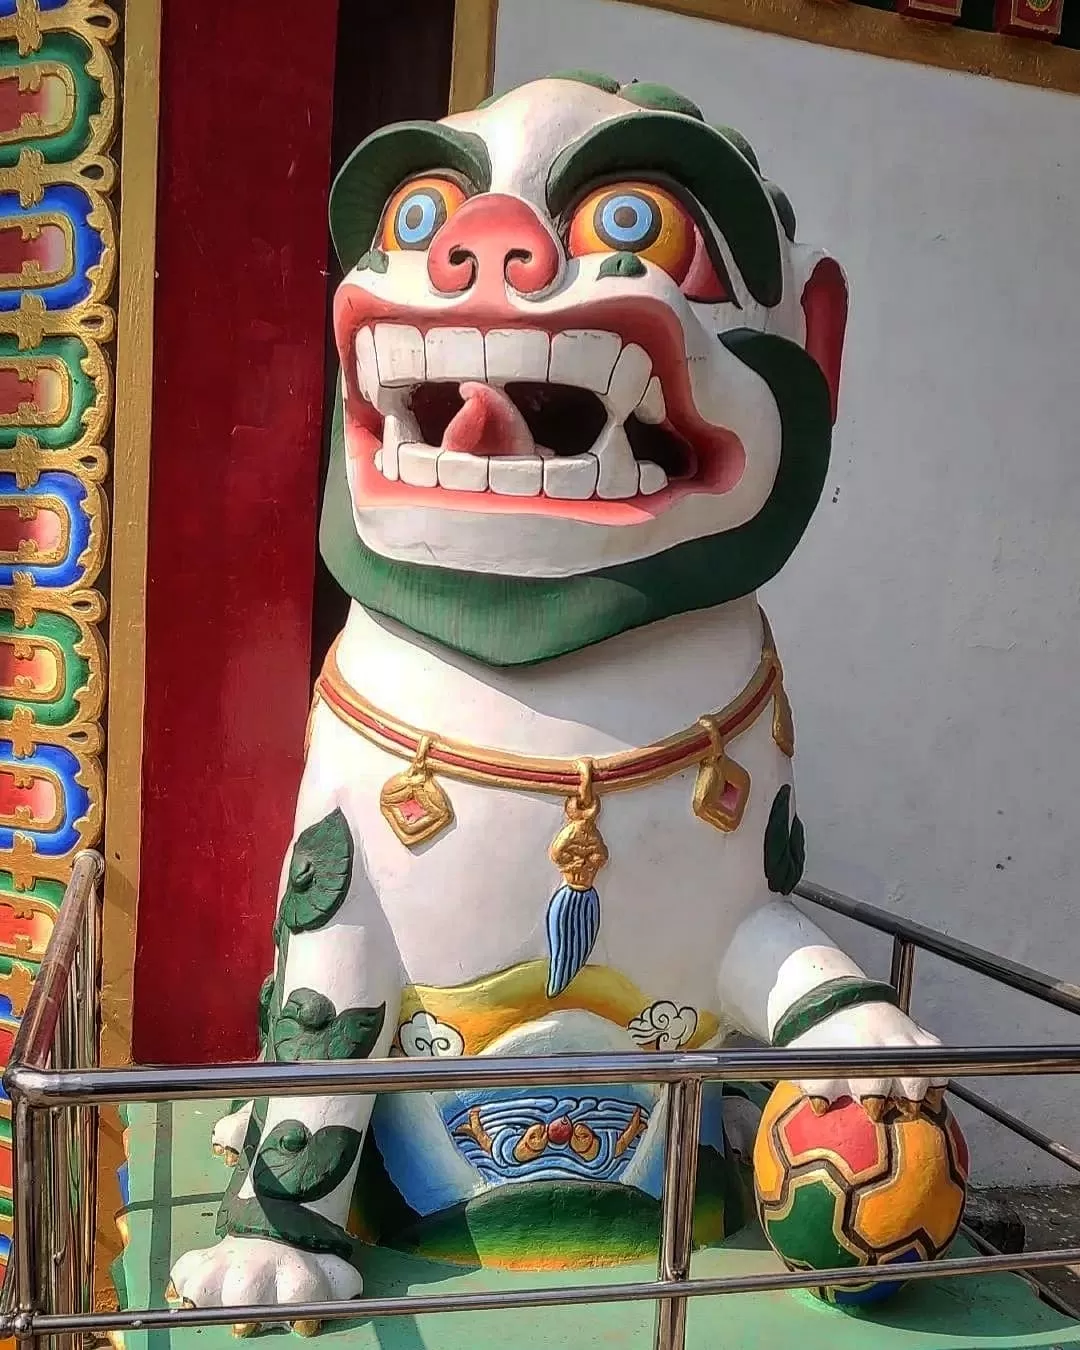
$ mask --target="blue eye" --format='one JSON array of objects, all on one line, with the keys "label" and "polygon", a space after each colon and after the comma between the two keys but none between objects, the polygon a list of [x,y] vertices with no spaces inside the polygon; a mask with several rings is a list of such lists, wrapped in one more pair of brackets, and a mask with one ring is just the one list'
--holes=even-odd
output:
[{"label": "blue eye", "polygon": [[423,189],[412,192],[402,200],[395,214],[393,228],[400,247],[405,249],[425,247],[446,218],[446,206],[441,196],[429,189]]},{"label": "blue eye", "polygon": [[593,224],[597,237],[614,250],[641,251],[657,239],[662,226],[661,214],[654,202],[643,195],[631,192],[617,192],[602,198],[596,207]]},{"label": "blue eye", "polygon": [[438,230],[466,199],[466,191],[459,183],[441,176],[427,175],[409,181],[402,185],[387,203],[379,233],[379,246],[384,250],[422,250],[427,249]]}]

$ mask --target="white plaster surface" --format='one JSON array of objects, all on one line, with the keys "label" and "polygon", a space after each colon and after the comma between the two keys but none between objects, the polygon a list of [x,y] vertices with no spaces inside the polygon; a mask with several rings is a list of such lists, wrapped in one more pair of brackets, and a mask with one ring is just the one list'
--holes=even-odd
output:
[{"label": "white plaster surface", "polygon": [[[496,88],[567,66],[668,82],[750,137],[768,174],[791,196],[802,237],[825,245],[846,269],[853,298],[833,462],[821,506],[793,563],[763,594],[783,655],[798,728],[799,809],[808,827],[809,877],[1073,981],[1080,975],[1080,930],[1075,919],[1078,771],[1074,732],[1080,724],[1080,427],[1076,388],[1080,347],[1080,98],[844,52],[604,0],[501,0]],[[952,1044],[1080,1040],[1073,1018],[921,957],[913,1009],[918,1019]],[[1048,1159],[962,1111],[979,1182],[1064,1180],[1071,1176]],[[1080,1080],[1042,1079],[976,1084],[1051,1133],[1076,1143]],[[826,920],[833,935],[877,974],[888,970],[887,940]]]}]

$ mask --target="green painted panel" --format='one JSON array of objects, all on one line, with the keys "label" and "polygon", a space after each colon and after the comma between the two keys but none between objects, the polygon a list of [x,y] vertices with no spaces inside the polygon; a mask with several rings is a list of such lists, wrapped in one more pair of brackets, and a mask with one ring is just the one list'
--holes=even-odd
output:
[{"label": "green painted panel", "polygon": [[46,699],[13,698],[0,695],[0,719],[10,720],[18,707],[30,707],[38,724],[48,726],[62,726],[73,720],[79,712],[76,695],[86,687],[89,676],[89,662],[74,650],[82,637],[81,629],[73,619],[61,614],[38,611],[30,625],[16,627],[12,610],[0,609],[0,640],[10,637],[27,641],[39,640],[60,647],[65,676],[54,697]]},{"label": "green painted panel", "polygon": [[[93,118],[100,114],[103,98],[100,83],[84,69],[90,56],[89,46],[71,32],[46,33],[38,49],[21,58],[14,43],[5,43],[0,57],[0,69],[22,69],[35,78],[44,66],[44,96],[50,107],[37,115],[43,119],[45,134],[30,134],[26,137],[0,146],[0,167],[15,166],[23,150],[33,150],[41,154],[48,163],[61,163],[74,159],[86,149],[91,139]],[[75,108],[61,111],[67,99],[56,100],[59,84],[49,67],[63,67],[73,87]],[[62,126],[62,130],[47,134],[50,126]]]},{"label": "green painted panel", "polygon": [[[0,334],[0,362],[14,358],[29,362],[62,362],[67,371],[67,403],[62,419],[54,425],[35,425],[28,418],[26,425],[7,424],[0,427],[0,448],[13,448],[19,435],[27,434],[33,436],[41,447],[47,450],[57,450],[71,447],[82,435],[85,417],[93,407],[98,396],[93,379],[82,366],[88,358],[88,348],[76,337],[45,337],[36,348],[20,351],[15,335]],[[25,402],[31,402],[30,387],[28,383]]]},{"label": "green painted panel", "polygon": [[58,912],[63,898],[64,886],[59,882],[37,877],[29,887],[21,891],[16,888],[10,871],[0,870],[0,903],[11,904],[29,898],[48,906],[54,913]]}]

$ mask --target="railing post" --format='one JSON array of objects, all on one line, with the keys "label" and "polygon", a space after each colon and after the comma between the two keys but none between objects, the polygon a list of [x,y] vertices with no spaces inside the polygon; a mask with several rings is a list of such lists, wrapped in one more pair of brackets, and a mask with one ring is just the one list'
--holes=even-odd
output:
[{"label": "railing post", "polygon": [[[689,1278],[693,1239],[693,1223],[702,1105],[702,1080],[687,1078],[670,1083],[664,1092],[667,1111],[658,1274],[661,1281],[685,1281]],[[683,1350],[685,1340],[687,1297],[662,1298],[657,1304],[654,1350]]]},{"label": "railing post", "polygon": [[915,944],[897,935],[893,941],[891,965],[889,981],[897,991],[900,1008],[907,1014],[910,1010],[916,950]]},{"label": "railing post", "polygon": [[[12,1256],[15,1266],[16,1294],[15,1323],[39,1310],[39,1263],[38,1160],[35,1155],[36,1148],[34,1111],[24,1100],[14,1100],[12,1137],[14,1194],[14,1236]],[[41,1343],[39,1336],[23,1338],[31,1350],[37,1350]]]},{"label": "railing post", "polygon": [[19,1100],[14,1103],[12,1145],[13,1149],[14,1201],[14,1258],[16,1269],[16,1307],[19,1312],[31,1311],[35,1305],[34,1242],[36,1235],[36,1191],[31,1108],[23,1101]]}]

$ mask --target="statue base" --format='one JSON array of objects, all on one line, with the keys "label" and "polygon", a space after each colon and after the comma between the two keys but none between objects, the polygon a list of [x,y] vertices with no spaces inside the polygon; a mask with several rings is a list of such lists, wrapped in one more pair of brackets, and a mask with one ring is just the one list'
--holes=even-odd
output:
[{"label": "statue base", "polygon": [[[1028,1283],[1014,1274],[992,1274],[915,1283],[882,1305],[856,1311],[833,1308],[800,1290],[691,1299],[688,1315],[687,1350],[709,1350],[721,1343],[730,1350],[793,1346],[809,1350],[934,1350],[946,1343],[954,1350],[1018,1350],[1022,1347],[1080,1347],[1080,1326],[1041,1302]],[[112,1268],[121,1307],[161,1307],[171,1265],[182,1251],[212,1244],[219,1198],[227,1179],[225,1164],[210,1154],[210,1130],[227,1102],[140,1104],[127,1108],[126,1166],[120,1179],[124,1205],[117,1220],[125,1247]],[[646,1350],[652,1343],[654,1304],[649,1302],[365,1319],[361,1300],[356,1320],[326,1326],[317,1343],[333,1350],[494,1350],[512,1344],[522,1350],[564,1350],[602,1344],[608,1350]],[[514,1271],[460,1268],[373,1247],[364,1264],[365,1293],[371,1297],[619,1283],[655,1278],[655,1260],[589,1270]],[[693,1257],[693,1277],[739,1276],[782,1269],[755,1223]],[[227,1350],[236,1344],[229,1327],[124,1333],[124,1350]],[[970,1246],[958,1239],[950,1254],[971,1255]]]}]

